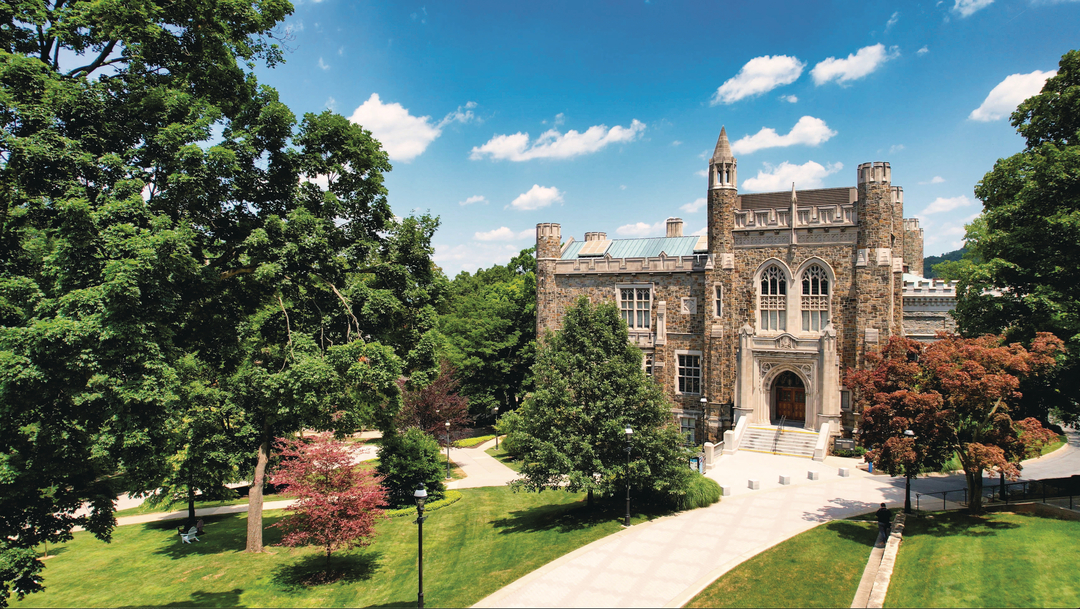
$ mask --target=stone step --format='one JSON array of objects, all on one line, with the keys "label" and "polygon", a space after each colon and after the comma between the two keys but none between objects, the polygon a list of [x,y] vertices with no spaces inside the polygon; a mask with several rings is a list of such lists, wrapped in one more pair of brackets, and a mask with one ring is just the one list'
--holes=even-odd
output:
[{"label": "stone step", "polygon": [[740,443],[740,450],[744,450],[812,457],[816,446],[817,434],[807,431],[785,429],[778,437],[776,428],[747,428]]}]

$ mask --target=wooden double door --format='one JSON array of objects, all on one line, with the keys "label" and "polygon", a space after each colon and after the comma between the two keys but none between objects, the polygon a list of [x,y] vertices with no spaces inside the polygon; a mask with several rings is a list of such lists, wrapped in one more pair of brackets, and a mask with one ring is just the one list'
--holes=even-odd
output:
[{"label": "wooden double door", "polygon": [[801,380],[793,373],[786,371],[777,379],[775,392],[776,406],[776,418],[786,417],[787,420],[805,420],[805,388]]}]

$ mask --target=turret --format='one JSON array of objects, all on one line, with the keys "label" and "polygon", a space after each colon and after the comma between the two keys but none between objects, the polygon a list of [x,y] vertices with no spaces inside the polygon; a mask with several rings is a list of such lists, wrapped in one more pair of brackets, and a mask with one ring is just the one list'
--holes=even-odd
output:
[{"label": "turret", "polygon": [[536,229],[536,256],[538,260],[551,259],[558,259],[561,255],[561,225],[556,223],[538,223]]},{"label": "turret", "polygon": [[737,189],[737,162],[732,153],[725,129],[723,125],[709,165],[709,189]]}]

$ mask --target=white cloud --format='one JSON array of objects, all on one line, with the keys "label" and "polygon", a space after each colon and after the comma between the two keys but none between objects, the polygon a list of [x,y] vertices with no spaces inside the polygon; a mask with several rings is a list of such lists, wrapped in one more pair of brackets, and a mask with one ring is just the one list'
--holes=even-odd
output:
[{"label": "white cloud", "polygon": [[343,56],[344,54],[344,46],[340,46],[338,50],[338,54],[339,56]]},{"label": "white cloud", "polygon": [[834,80],[840,84],[844,84],[864,77],[873,72],[884,63],[899,56],[899,48],[894,46],[887,50],[883,44],[878,44],[862,48],[845,59],[828,58],[819,63],[812,69],[811,74],[816,85],[821,85]]},{"label": "white cloud", "polygon": [[708,175],[708,171],[703,169],[695,172],[694,175],[700,177],[707,177]]},{"label": "white cloud", "polygon": [[917,50],[916,55],[921,56],[927,54],[929,51],[928,46],[924,45],[924,46]]},{"label": "white cloud", "polygon": [[485,232],[475,232],[473,238],[478,241],[509,241],[525,239],[536,235],[534,229],[528,229],[519,232],[515,232],[507,227],[503,226],[496,229]]},{"label": "white cloud", "polygon": [[706,235],[708,231],[708,227],[706,224],[706,226],[691,233],[691,236],[699,236]]},{"label": "white cloud", "polygon": [[620,190],[626,190],[627,188],[627,186],[625,185],[620,185]]},{"label": "white cloud", "polygon": [[717,90],[709,105],[729,104],[747,97],[763,94],[775,88],[795,82],[801,74],[805,64],[794,57],[782,55],[771,56],[768,55],[752,59],[744,65],[736,75],[722,84]]},{"label": "white cloud", "polygon": [[481,159],[486,155],[495,160],[508,160],[517,162],[545,158],[565,159],[596,152],[610,144],[630,142],[638,138],[647,126],[634,118],[629,127],[616,126],[609,129],[606,125],[594,125],[582,133],[575,130],[570,130],[563,134],[554,129],[549,130],[540,135],[536,140],[530,143],[529,134],[520,132],[510,135],[496,135],[483,145],[472,149],[470,158],[474,160]]},{"label": "white cloud", "polygon": [[469,196],[466,200],[459,202],[459,205],[464,206],[476,203],[480,203],[487,204],[489,203],[483,195],[476,195],[474,196]]},{"label": "white cloud", "polygon": [[336,111],[337,103],[336,99],[332,96],[330,96],[325,103],[326,108],[332,111]]},{"label": "white cloud", "polygon": [[967,17],[984,8],[992,4],[994,0],[956,0],[952,10],[962,17]]},{"label": "white cloud", "polygon": [[815,161],[809,161],[801,165],[795,165],[786,161],[775,167],[765,162],[764,169],[759,171],[756,177],[745,180],[742,187],[748,192],[761,192],[789,190],[793,182],[798,189],[818,188],[822,186],[822,178],[842,170],[844,164],[837,162],[824,167]]},{"label": "white cloud", "polygon": [[705,206],[707,202],[705,198],[698,198],[693,201],[684,205],[680,206],[680,209],[688,213],[694,213],[698,212],[701,208]]},{"label": "white cloud", "polygon": [[986,122],[997,120],[1009,116],[1021,102],[1039,92],[1047,79],[1056,75],[1056,71],[1041,72],[1037,70],[1028,74],[1014,74],[1007,77],[1000,83],[992,89],[980,106],[971,112],[968,118],[975,121]]},{"label": "white cloud", "polygon": [[780,97],[781,100],[793,104],[798,102],[798,97],[794,95],[785,95]]},{"label": "white cloud", "polygon": [[666,231],[666,218],[665,220],[652,224],[641,222],[634,223],[621,226],[616,229],[616,233],[622,236],[639,238],[664,235]]},{"label": "white cloud", "polygon": [[891,28],[893,26],[898,22],[899,18],[899,11],[893,13],[887,22],[885,27],[885,31],[888,32]]},{"label": "white cloud", "polygon": [[414,116],[406,109],[398,103],[383,103],[377,93],[373,93],[370,98],[354,111],[349,120],[369,130],[382,144],[391,160],[408,162],[423,153],[429,144],[441,135],[443,127],[453,122],[466,123],[474,119],[471,109],[477,104],[470,102],[449,114],[437,123],[433,123],[430,116]]},{"label": "white cloud", "polygon": [[331,67],[325,63],[322,57],[320,57],[317,64],[320,69],[325,70],[323,71],[327,70]]},{"label": "white cloud", "polygon": [[682,144],[684,142],[677,140],[676,140],[672,142],[671,145],[676,147]]},{"label": "white cloud", "polygon": [[923,182],[917,183],[921,185],[933,184],[937,184],[944,183],[946,180],[940,176],[934,176],[931,180]]},{"label": "white cloud", "polygon": [[[518,254],[522,248],[520,244],[501,242],[471,242],[454,246],[438,243],[434,244],[435,252],[433,256],[434,261],[450,276],[456,275],[461,270],[473,271],[479,268],[486,268],[496,264],[504,264]],[[535,234],[534,230],[528,232]]]},{"label": "white cloud", "polygon": [[746,136],[731,144],[732,152],[736,154],[748,154],[765,148],[784,147],[801,144],[815,146],[835,136],[837,132],[831,130],[823,120],[809,116],[802,116],[788,134],[780,136],[773,128],[763,128],[756,134]]},{"label": "white cloud", "polygon": [[970,206],[974,203],[964,195],[950,198],[938,197],[927,206],[919,215],[922,216],[940,213],[948,212],[958,208]]},{"label": "white cloud", "polygon": [[898,144],[890,146],[889,152],[890,154],[895,153],[901,151],[905,149],[905,146],[902,144]]},{"label": "white cloud", "polygon": [[553,203],[562,203],[564,193],[560,192],[556,187],[542,187],[535,184],[530,190],[520,195],[511,202],[510,207],[520,210],[534,210],[549,206]]}]

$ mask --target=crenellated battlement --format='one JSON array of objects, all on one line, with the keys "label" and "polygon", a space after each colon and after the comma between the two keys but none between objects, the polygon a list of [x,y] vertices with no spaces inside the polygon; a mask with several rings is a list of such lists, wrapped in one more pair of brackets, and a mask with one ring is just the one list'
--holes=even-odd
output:
[{"label": "crenellated battlement", "polygon": [[[856,225],[858,220],[855,205],[826,205],[828,206],[796,207],[795,228],[803,228],[851,226]],[[791,228],[791,206],[782,208],[772,208],[745,210],[734,210],[734,229],[768,229]]]},{"label": "crenellated battlement", "polygon": [[870,162],[860,164],[857,169],[858,184],[871,183],[884,183],[891,182],[891,168],[889,162]]}]

